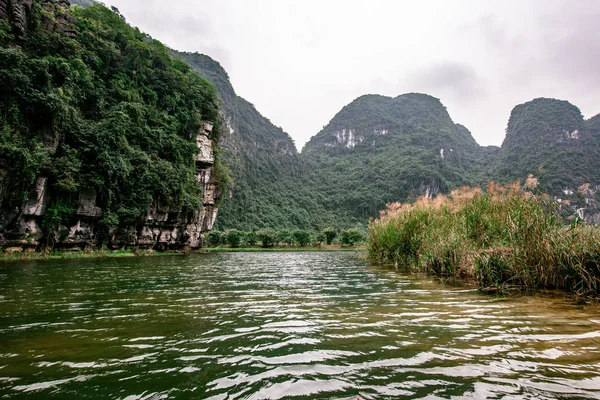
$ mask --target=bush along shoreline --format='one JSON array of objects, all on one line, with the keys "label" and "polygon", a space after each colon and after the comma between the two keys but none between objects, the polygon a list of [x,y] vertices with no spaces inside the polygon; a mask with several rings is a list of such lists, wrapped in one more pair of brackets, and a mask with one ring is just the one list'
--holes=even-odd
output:
[{"label": "bush along shoreline", "polygon": [[73,249],[54,249],[46,248],[39,251],[34,249],[10,248],[0,249],[0,261],[47,260],[90,258],[123,257],[175,255],[187,255],[192,253],[262,251],[349,251],[364,250],[366,234],[362,228],[353,228],[344,230],[328,227],[319,232],[315,232],[297,229],[293,230],[285,229],[277,230],[268,228],[255,231],[245,232],[233,229],[224,232],[216,231],[207,232],[205,240],[205,246],[195,251],[189,248],[183,248],[179,250],[158,251],[152,248],[148,249],[133,247],[125,247],[119,250],[87,248],[83,250]]},{"label": "bush along shoreline", "polygon": [[600,292],[600,228],[582,223],[577,217],[568,225],[562,220],[560,204],[537,192],[537,180],[530,176],[523,188],[519,182],[503,187],[490,182],[485,192],[479,188],[463,187],[446,196],[439,196],[434,199],[419,198],[414,204],[391,203],[381,213],[380,218],[370,223],[367,242],[368,258],[374,262],[406,267],[413,271],[444,277],[455,277],[475,280],[482,289],[500,291],[512,287],[531,289],[558,289],[588,296],[598,296]]},{"label": "bush along shoreline", "polygon": [[364,244],[366,236],[364,230],[357,228],[342,230],[332,227],[328,227],[316,232],[299,229],[294,230],[284,229],[276,230],[272,228],[264,228],[259,230],[246,232],[232,229],[223,232],[217,231],[210,231],[206,237],[206,244],[209,250],[230,251],[241,251],[245,250],[264,251],[311,250],[330,250],[351,249]]},{"label": "bush along shoreline", "polygon": [[150,249],[136,249],[132,248],[128,249],[111,250],[107,249],[95,249],[89,248],[82,251],[58,250],[51,250],[47,249],[43,251],[36,251],[32,249],[25,251],[9,251],[12,249],[4,249],[0,250],[0,262],[27,261],[61,260],[82,259],[122,258],[137,257],[179,256],[189,254],[189,252],[183,251],[173,251],[161,252]]}]

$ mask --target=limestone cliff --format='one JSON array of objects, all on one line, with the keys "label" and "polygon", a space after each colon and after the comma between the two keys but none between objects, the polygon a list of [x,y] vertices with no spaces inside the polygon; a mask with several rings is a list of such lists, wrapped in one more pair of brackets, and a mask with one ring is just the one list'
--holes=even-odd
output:
[{"label": "limestone cliff", "polygon": [[[198,210],[183,212],[179,209],[173,209],[154,202],[139,225],[125,234],[117,229],[110,230],[108,243],[110,247],[116,248],[136,246],[142,248],[166,249],[199,248],[203,245],[204,233],[212,229],[218,214],[217,201],[220,195],[213,177],[214,153],[214,143],[209,138],[213,128],[212,123],[206,121],[197,136],[198,154],[196,158],[196,179],[202,190],[202,207]],[[99,240],[100,221],[103,215],[103,209],[97,205],[97,192],[92,189],[83,190],[79,193],[78,206],[69,224],[61,225],[52,238],[44,237],[42,225],[47,213],[53,191],[46,176],[38,176],[35,181],[34,189],[30,197],[26,199],[22,206],[13,210],[1,210],[2,214],[0,221],[0,247],[19,251],[30,248],[38,248],[45,244],[42,240],[50,240],[56,248],[81,249],[97,246]],[[8,190],[3,185],[2,173],[4,169],[0,159],[0,195]]]},{"label": "limestone cliff", "polygon": [[314,166],[308,172],[310,180],[320,193],[326,194],[329,198],[326,203],[334,206],[337,213],[345,212],[348,216],[347,220],[358,217],[364,220],[378,215],[388,202],[400,201],[421,196],[429,198],[461,185],[478,183],[482,162],[483,150],[465,127],[454,123],[443,104],[438,99],[424,94],[410,93],[393,98],[379,95],[366,95],[358,98],[343,108],[317,135],[313,136],[302,151],[302,156]]},{"label": "limestone cliff", "polygon": [[224,127],[220,142],[223,158],[230,168],[232,181],[221,205],[217,227],[221,229],[238,229],[251,230],[269,226],[309,226],[304,210],[296,204],[297,196],[291,194],[297,184],[294,178],[300,175],[301,162],[294,143],[289,135],[259,113],[255,106],[235,93],[226,71],[218,62],[205,55],[194,53],[183,53],[172,51],[173,56],[188,63],[195,72],[215,85],[222,100],[221,113]]},{"label": "limestone cliff", "polygon": [[[19,251],[44,247],[79,249],[103,245],[111,248],[134,247],[164,249],[200,248],[205,232],[212,229],[217,216],[220,191],[216,145],[219,136],[218,99],[214,86],[179,64],[173,64],[166,48],[158,42],[148,43],[147,37],[132,28],[117,15],[100,5],[88,10],[71,10],[67,0],[0,0],[0,18],[10,30],[0,50],[4,58],[0,66],[0,194],[0,247]],[[140,68],[138,55],[128,51],[136,46],[144,49],[152,67]],[[47,51],[56,51],[55,58],[42,64],[37,57]],[[98,44],[89,38],[98,40],[105,48],[95,54]],[[54,43],[65,43],[57,50],[53,47]],[[42,75],[29,81],[24,77]]]}]

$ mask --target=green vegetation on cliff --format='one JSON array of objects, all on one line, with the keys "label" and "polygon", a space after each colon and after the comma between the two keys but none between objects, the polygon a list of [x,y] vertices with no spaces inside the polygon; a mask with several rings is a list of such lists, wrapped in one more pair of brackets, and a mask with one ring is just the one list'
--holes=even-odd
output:
[{"label": "green vegetation on cliff", "polygon": [[[73,213],[82,190],[96,190],[98,205],[104,209],[102,223],[108,228],[131,228],[146,214],[150,205],[155,203],[186,210],[197,210],[202,206],[200,189],[195,176],[196,135],[203,121],[218,122],[218,97],[214,86],[191,71],[187,64],[171,58],[165,46],[129,25],[117,14],[101,5],[46,8],[44,2],[34,1],[26,34],[19,37],[14,26],[3,20],[0,30],[0,163],[1,178],[0,208],[6,211],[22,205],[33,194],[35,177],[48,177],[51,203],[44,222],[46,231],[52,231]],[[57,20],[72,26],[75,35],[69,36],[52,29]],[[12,224],[9,218],[0,225]]]},{"label": "green vegetation on cliff", "polygon": [[512,112],[508,124],[506,137],[496,162],[494,171],[495,179],[506,182],[516,179],[522,179],[540,170],[540,187],[553,195],[561,195],[563,190],[567,188],[574,190],[585,183],[600,184],[600,146],[598,141],[597,118],[586,122],[578,108],[568,102],[554,99],[539,98],[515,107]]},{"label": "green vegetation on cliff", "polygon": [[232,183],[222,201],[217,222],[217,229],[238,229],[250,231],[265,228],[285,228],[322,229],[326,224],[320,222],[321,216],[326,214],[325,208],[319,200],[319,194],[314,192],[305,182],[306,167],[289,135],[260,114],[252,104],[237,95],[232,87],[227,74],[220,64],[207,56],[195,53],[184,53],[172,52],[173,56],[190,64],[191,68],[201,76],[214,83],[223,102],[222,115],[224,126],[221,141],[223,159],[231,170]]},{"label": "green vegetation on cliff", "polygon": [[[236,95],[223,68],[209,57],[196,54],[178,54],[203,76],[215,84],[224,103],[223,109],[228,131],[223,139],[225,150],[224,156],[231,166],[234,185],[223,203],[218,223],[220,229],[298,228],[320,230],[327,226],[347,228],[366,223],[390,202],[415,200],[420,195],[432,196],[450,191],[463,185],[481,185],[493,180],[504,183],[526,178],[531,173],[539,175],[541,188],[553,195],[572,202],[573,210],[585,208],[587,215],[593,215],[597,207],[593,199],[594,185],[600,183],[600,117],[584,121],[579,110],[567,102],[550,99],[538,99],[516,107],[509,121],[506,139],[502,147],[478,145],[466,127],[454,123],[439,100],[427,95],[412,93],[393,98],[376,95],[361,96],[341,110],[324,129],[311,139],[301,154],[296,154],[293,144],[287,135],[259,114],[253,106]],[[588,195],[582,196],[577,190],[585,183],[592,183]]]},{"label": "green vegetation on cliff", "polygon": [[408,94],[394,98],[372,95],[360,97],[340,111],[325,128],[308,143],[302,153],[310,166],[307,170],[307,183],[313,192],[318,193],[329,212],[343,215],[356,222],[365,221],[370,217],[376,217],[388,202],[403,201],[424,194],[431,196],[439,192],[444,193],[462,184],[477,183],[481,180],[481,167],[485,161],[483,152],[466,128],[454,123],[438,99],[423,94]]}]

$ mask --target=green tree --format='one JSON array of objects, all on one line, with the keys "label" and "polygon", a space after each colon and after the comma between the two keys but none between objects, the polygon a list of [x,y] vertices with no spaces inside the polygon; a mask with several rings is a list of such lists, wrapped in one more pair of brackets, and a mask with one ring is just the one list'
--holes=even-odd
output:
[{"label": "green tree", "polygon": [[332,227],[327,227],[321,232],[325,237],[326,243],[327,245],[331,245],[334,239],[337,237],[338,233],[336,229]]},{"label": "green tree", "polygon": [[254,232],[245,232],[244,234],[246,246],[253,247],[257,244],[257,234]]},{"label": "green tree", "polygon": [[292,235],[295,243],[300,247],[304,247],[310,243],[311,236],[309,231],[301,230],[299,229],[294,231]]},{"label": "green tree", "polygon": [[353,246],[363,241],[364,241],[365,237],[364,233],[360,229],[356,228],[351,228],[353,229],[348,229],[343,231],[341,235],[340,241],[343,246]]},{"label": "green tree", "polygon": [[209,247],[216,247],[220,246],[223,242],[223,235],[221,232],[217,231],[212,231],[207,234],[207,243]]},{"label": "green tree", "polygon": [[322,243],[326,241],[326,236],[323,232],[319,232],[314,238],[314,244],[320,247]]},{"label": "green tree", "polygon": [[256,234],[259,241],[260,241],[263,248],[273,247],[274,244],[277,238],[277,233],[274,229],[270,228],[266,228],[259,230]]},{"label": "green tree", "polygon": [[277,232],[276,241],[281,244],[291,245],[294,241],[291,230],[283,229]]},{"label": "green tree", "polygon": [[226,241],[230,246],[232,248],[238,248],[242,242],[244,236],[243,232],[242,232],[238,230],[232,229],[225,232]]}]

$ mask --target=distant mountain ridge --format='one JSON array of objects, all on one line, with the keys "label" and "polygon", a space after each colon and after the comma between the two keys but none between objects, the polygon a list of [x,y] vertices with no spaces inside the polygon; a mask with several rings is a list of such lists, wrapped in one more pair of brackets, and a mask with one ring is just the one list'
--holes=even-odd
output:
[{"label": "distant mountain ridge", "polygon": [[[516,106],[510,117],[503,146],[480,146],[466,127],[454,122],[439,99],[425,94],[409,93],[394,98],[378,95],[362,95],[340,110],[322,130],[310,139],[299,155],[291,138],[265,118],[249,103],[236,95],[225,70],[208,56],[186,53],[173,53],[189,63],[196,72],[215,84],[223,101],[223,116],[227,130],[222,139],[231,163],[235,183],[228,199],[224,200],[218,223],[219,229],[239,228],[248,230],[265,227],[297,227],[319,229],[326,225],[349,226],[364,223],[368,218],[377,216],[388,202],[410,200],[422,195],[431,197],[463,185],[484,185],[491,180],[505,184],[520,179],[524,182],[529,174],[539,175],[540,188],[562,201],[566,200],[579,210],[585,209],[592,220],[597,213],[596,187],[600,182],[600,115],[585,121],[578,108],[565,101],[541,98]],[[586,195],[578,195],[580,186],[589,183]]]}]

